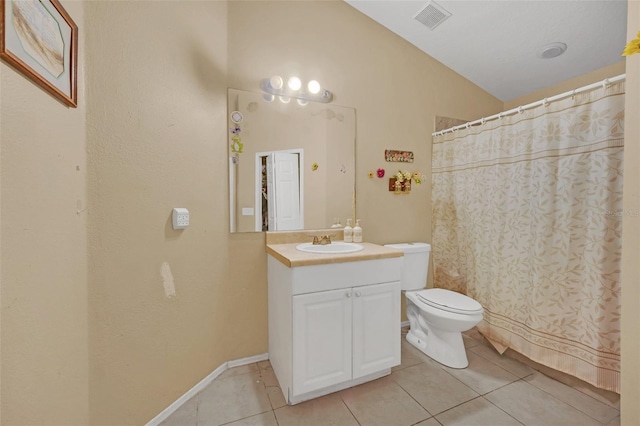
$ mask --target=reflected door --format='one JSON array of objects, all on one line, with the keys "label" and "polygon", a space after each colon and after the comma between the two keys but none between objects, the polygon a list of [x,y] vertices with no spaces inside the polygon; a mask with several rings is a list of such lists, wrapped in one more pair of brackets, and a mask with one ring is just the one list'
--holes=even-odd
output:
[{"label": "reflected door", "polygon": [[[302,195],[300,191],[302,178],[301,170],[302,152],[288,152],[273,152],[266,155],[266,195],[261,188],[261,198],[266,198],[268,223],[266,228],[270,231],[295,230],[304,228],[304,221]],[[260,206],[256,206],[256,210],[263,210]]]}]

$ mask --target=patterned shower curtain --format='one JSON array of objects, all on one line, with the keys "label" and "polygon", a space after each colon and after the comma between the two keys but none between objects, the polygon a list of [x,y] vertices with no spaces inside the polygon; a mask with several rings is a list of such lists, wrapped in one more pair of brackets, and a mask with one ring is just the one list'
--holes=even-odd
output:
[{"label": "patterned shower curtain", "polygon": [[600,388],[620,392],[620,279],[623,158],[624,81],[549,104],[443,135],[433,136],[433,254],[436,286],[464,293],[478,300],[485,309],[484,319],[477,327],[501,352],[510,348],[539,363],[573,375]]}]

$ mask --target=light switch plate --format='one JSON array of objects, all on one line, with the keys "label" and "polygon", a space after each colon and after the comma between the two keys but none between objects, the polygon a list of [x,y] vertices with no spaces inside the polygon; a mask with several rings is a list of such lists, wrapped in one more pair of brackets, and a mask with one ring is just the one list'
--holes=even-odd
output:
[{"label": "light switch plate", "polygon": [[185,208],[173,208],[172,219],[173,229],[176,230],[180,229],[184,229],[189,226],[190,218],[189,211]]}]

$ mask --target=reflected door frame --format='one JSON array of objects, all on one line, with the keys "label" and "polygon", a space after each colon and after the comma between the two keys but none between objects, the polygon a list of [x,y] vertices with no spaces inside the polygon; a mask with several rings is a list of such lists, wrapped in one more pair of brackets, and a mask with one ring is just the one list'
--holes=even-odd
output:
[{"label": "reflected door frame", "polygon": [[299,179],[299,200],[301,220],[304,222],[304,174],[303,170],[304,160],[304,149],[299,148],[297,149],[292,149],[257,152],[255,155],[255,200],[254,205],[255,231],[262,232],[263,215],[262,214],[262,158],[277,153],[296,154],[299,159],[299,165],[298,169]]}]

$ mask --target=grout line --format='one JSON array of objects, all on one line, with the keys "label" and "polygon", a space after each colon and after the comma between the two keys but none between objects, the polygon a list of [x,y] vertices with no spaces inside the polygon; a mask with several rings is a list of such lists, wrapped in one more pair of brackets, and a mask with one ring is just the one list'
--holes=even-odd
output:
[{"label": "grout line", "polygon": [[483,396],[481,395],[476,395],[478,396],[472,398],[468,400],[455,405],[445,410],[444,410],[433,416],[435,419],[435,417],[452,410],[463,405],[467,403],[475,400],[479,398],[483,398]]},{"label": "grout line", "polygon": [[425,407],[423,405],[413,397],[409,391],[404,388],[401,384],[397,382],[392,378],[395,384],[399,387],[412,399],[431,416],[426,419],[421,420],[417,423],[419,423],[433,417],[435,416]]},{"label": "grout line", "polygon": [[[491,401],[483,396],[482,397],[483,399],[492,405],[512,418],[519,423],[525,425],[516,418],[508,412],[503,409],[499,406],[495,404]],[[522,381],[522,379],[519,380]]]},{"label": "grout line", "polygon": [[[577,410],[591,418],[599,422],[601,421],[595,418],[590,414],[575,406],[571,403],[562,399],[542,388],[528,381],[521,379],[526,383],[530,385],[552,397]],[[543,373],[536,370],[538,373],[543,375],[549,379],[561,384],[567,387],[572,390],[578,391],[583,395],[590,398],[595,401],[612,409],[618,411],[618,417],[621,411],[616,408],[602,402],[585,393],[581,392],[577,389],[545,375]],[[617,417],[617,415],[608,420],[610,421]],[[533,373],[526,377],[532,376],[536,373]]]},{"label": "grout line", "polygon": [[342,392],[338,391],[340,392],[337,392],[338,396],[343,404],[347,409],[350,413],[358,425],[361,426],[361,424],[346,402],[344,400],[340,394]]}]

